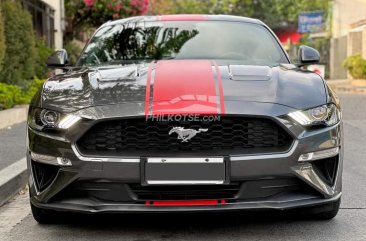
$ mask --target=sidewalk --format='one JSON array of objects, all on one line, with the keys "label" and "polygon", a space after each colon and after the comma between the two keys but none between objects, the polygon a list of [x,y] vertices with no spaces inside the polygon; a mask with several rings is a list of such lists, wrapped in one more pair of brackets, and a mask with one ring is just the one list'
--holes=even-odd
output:
[{"label": "sidewalk", "polygon": [[328,85],[336,92],[340,94],[366,94],[366,80],[356,80],[346,79],[342,79],[340,80],[327,80]]}]

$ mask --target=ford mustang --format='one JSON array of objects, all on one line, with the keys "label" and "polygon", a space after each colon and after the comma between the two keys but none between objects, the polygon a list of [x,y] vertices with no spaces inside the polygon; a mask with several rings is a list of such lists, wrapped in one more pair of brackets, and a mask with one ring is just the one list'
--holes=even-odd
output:
[{"label": "ford mustang", "polygon": [[62,69],[61,73],[50,77],[32,101],[29,110],[27,134],[27,157],[31,208],[35,219],[41,223],[53,222],[58,213],[69,212],[95,213],[158,212],[201,212],[268,209],[281,210],[300,208],[317,218],[330,219],[337,215],[341,198],[343,143],[342,123],[339,100],[320,75],[306,70],[306,66],[320,62],[319,52],[307,46],[300,46],[296,63],[292,63],[273,32],[259,20],[241,17],[221,15],[166,15],[136,17],[107,22],[98,29],[83,50],[76,64],[70,66],[66,50],[55,51],[46,62],[50,68]]}]

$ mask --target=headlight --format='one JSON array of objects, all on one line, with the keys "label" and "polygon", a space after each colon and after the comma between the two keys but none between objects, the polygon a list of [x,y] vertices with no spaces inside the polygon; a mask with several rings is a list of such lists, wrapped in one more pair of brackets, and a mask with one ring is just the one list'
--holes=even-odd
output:
[{"label": "headlight", "polygon": [[37,130],[52,129],[67,129],[69,128],[79,121],[81,118],[77,116],[65,114],[61,114],[61,113],[51,110],[36,108],[31,108],[29,114],[28,123],[30,127]]},{"label": "headlight", "polygon": [[58,123],[60,118],[60,114],[57,112],[50,110],[45,110],[45,109],[40,112],[39,117],[43,125],[43,126],[48,127],[52,127],[50,128],[56,127]]},{"label": "headlight", "polygon": [[336,124],[340,121],[341,117],[341,114],[339,110],[336,105],[332,104],[326,104],[328,105],[324,105],[310,109],[302,111],[296,111],[289,114],[287,115],[289,116],[294,120],[300,124],[304,126],[323,125],[327,126],[331,126]]}]

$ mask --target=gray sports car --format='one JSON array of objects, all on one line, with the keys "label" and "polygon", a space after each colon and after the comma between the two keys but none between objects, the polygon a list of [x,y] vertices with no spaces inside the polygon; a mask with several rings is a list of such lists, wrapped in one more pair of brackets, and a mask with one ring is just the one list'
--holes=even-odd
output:
[{"label": "gray sports car", "polygon": [[30,199],[34,218],[41,223],[52,222],[55,214],[66,211],[92,213],[107,212],[190,212],[271,209],[281,210],[300,208],[322,219],[331,219],[338,213],[341,197],[343,146],[342,122],[339,101],[322,77],[304,69],[305,65],[319,63],[320,57],[317,50],[301,45],[297,65],[292,63],[273,32],[259,20],[241,17],[218,15],[168,15],[137,17],[108,22],[99,28],[83,50],[75,66],[69,66],[66,50],[56,51],[47,61],[49,67],[63,69],[63,73],[49,78],[30,104],[28,123],[28,156]]}]

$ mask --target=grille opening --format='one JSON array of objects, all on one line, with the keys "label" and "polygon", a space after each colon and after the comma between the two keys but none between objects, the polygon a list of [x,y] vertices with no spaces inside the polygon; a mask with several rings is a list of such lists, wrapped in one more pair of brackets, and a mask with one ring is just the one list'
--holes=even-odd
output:
[{"label": "grille opening", "polygon": [[124,202],[132,200],[129,194],[127,184],[112,181],[100,180],[77,180],[68,186],[52,198],[53,201],[58,201],[66,199],[82,199],[101,200],[109,202]]},{"label": "grille opening", "polygon": [[155,200],[193,200],[216,199],[234,199],[238,193],[240,189],[241,185],[240,183],[231,183],[233,184],[221,185],[198,185],[168,186],[142,186],[139,184],[130,184],[129,186],[132,192],[136,195],[137,199],[142,201]]},{"label": "grille opening", "polygon": [[333,186],[335,182],[338,166],[339,155],[337,155],[337,156],[329,158],[314,161],[312,163],[317,173],[321,178],[324,182],[331,186]]},{"label": "grille opening", "polygon": [[201,200],[224,199],[230,202],[235,202],[236,200],[247,201],[264,200],[274,198],[283,195],[294,195],[298,194],[303,195],[319,196],[318,192],[310,187],[298,178],[294,177],[277,177],[279,178],[259,179],[234,182],[229,184],[221,185],[187,185],[182,186],[172,185],[150,186],[143,186],[139,184],[129,184],[131,191],[139,201],[162,200]]},{"label": "grille opening", "polygon": [[87,200],[100,201],[104,203],[145,203],[146,201],[169,200],[225,200],[229,202],[244,201],[259,201],[275,199],[277,200],[290,195],[297,195],[302,196],[307,195],[310,197],[321,197],[320,193],[296,177],[276,177],[278,178],[236,181],[229,184],[217,185],[160,185],[148,186],[137,183],[127,183],[115,181],[97,180],[78,180],[74,182],[57,194],[50,200],[54,202],[70,201],[74,200],[78,202],[82,199]]},{"label": "grille opening", "polygon": [[59,168],[59,167],[42,163],[36,162],[32,160],[31,162],[33,175],[37,188],[39,191],[43,191],[45,189],[50,185],[57,175]]},{"label": "grille opening", "polygon": [[[220,120],[215,122],[195,121],[171,121],[161,122],[137,118],[113,120],[105,121],[98,123],[92,127],[77,141],[77,145],[80,152],[85,155],[122,156],[143,156],[172,155],[179,156],[180,154],[205,155],[209,154],[214,155],[270,153],[287,151],[292,145],[293,139],[285,130],[272,120],[263,118],[255,118],[232,116],[221,116]],[[187,142],[183,142],[177,138],[177,133],[169,135],[169,131],[174,127],[183,127],[186,129],[208,129],[208,131],[199,133]]]}]

